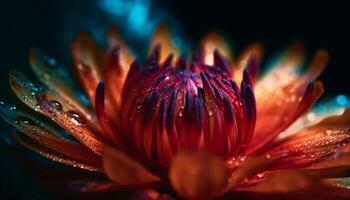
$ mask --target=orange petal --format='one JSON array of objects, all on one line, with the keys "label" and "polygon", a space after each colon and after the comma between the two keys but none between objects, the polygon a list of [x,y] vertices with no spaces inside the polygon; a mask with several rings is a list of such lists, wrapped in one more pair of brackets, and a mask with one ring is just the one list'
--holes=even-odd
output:
[{"label": "orange petal", "polygon": [[[259,62],[258,64],[260,64],[261,59],[262,59],[263,50],[262,49],[262,45],[259,43],[254,43],[248,47],[239,57],[238,62],[233,69],[233,76],[232,78],[238,83],[240,83],[242,81],[243,77],[243,72],[246,67],[249,67],[249,63],[252,57],[254,57],[255,60]],[[257,71],[254,73],[252,78],[254,79],[256,78],[258,74],[258,69],[256,69]]]},{"label": "orange petal", "polygon": [[96,125],[92,124],[88,121],[89,116],[85,116],[79,112],[74,106],[54,92],[49,91],[42,87],[35,85],[25,78],[21,73],[12,71],[10,74],[10,85],[15,94],[22,100],[22,102],[36,111],[41,113],[48,117],[53,121],[66,130],[79,141],[86,146],[96,153],[101,154],[103,142],[101,137],[97,134],[97,130]]},{"label": "orange petal", "polygon": [[99,157],[87,148],[68,139],[62,136],[63,134],[58,130],[40,121],[29,115],[11,107],[1,103],[0,108],[0,116],[7,122],[12,125],[21,132],[34,141],[42,146],[58,153],[62,154],[67,157],[83,164],[94,166],[99,166],[100,162]]},{"label": "orange petal", "polygon": [[272,66],[267,66],[270,68],[264,76],[262,76],[260,80],[256,83],[255,88],[255,92],[258,102],[260,99],[267,98],[266,92],[275,90],[277,88],[281,88],[289,84],[293,81],[299,77],[298,70],[302,65],[304,61],[305,56],[304,49],[302,45],[297,43],[288,48],[278,59],[277,57],[277,61],[273,61]]},{"label": "orange petal", "polygon": [[213,65],[214,63],[214,56],[213,54],[215,49],[218,49],[219,51],[223,56],[224,57],[228,59],[230,63],[233,63],[233,54],[231,49],[228,44],[228,43],[224,38],[222,34],[218,32],[209,32],[201,41],[200,46],[203,47],[204,51],[204,63],[208,65]]},{"label": "orange petal", "polygon": [[157,45],[158,46],[160,47],[160,63],[164,63],[167,59],[169,55],[173,54],[173,60],[177,60],[179,57],[179,51],[174,45],[172,41],[172,37],[168,28],[167,24],[163,23],[164,24],[159,25],[155,31],[153,35],[153,37],[151,41],[151,45],[149,51],[149,55]]},{"label": "orange petal", "polygon": [[123,69],[127,72],[130,66],[134,59],[134,57],[129,50],[127,46],[124,42],[122,38],[119,33],[118,29],[115,27],[113,26],[109,28],[107,32],[107,41],[109,49],[109,51],[117,47],[120,49],[120,63]]},{"label": "orange petal", "polygon": [[94,106],[94,101],[95,89],[100,80],[103,78],[103,74],[106,66],[106,56],[103,50],[93,39],[90,34],[84,32],[79,34],[78,34],[71,44],[71,48],[74,61],[76,67],[80,78],[83,84],[83,86],[89,98]]},{"label": "orange petal", "polygon": [[63,66],[57,63],[54,59],[49,57],[43,53],[36,49],[32,48],[30,51],[30,58],[29,56],[31,66],[37,77],[40,81],[46,85],[51,89],[58,93],[65,99],[73,104],[79,111],[85,115],[91,115],[93,120],[95,118],[93,112],[87,108],[89,103],[87,98],[81,90],[73,80],[67,69]]},{"label": "orange petal", "polygon": [[169,173],[169,178],[171,183],[176,191],[182,198],[189,199],[210,199],[214,198],[218,196],[223,187],[227,184],[227,172],[223,162],[217,157],[209,153],[205,152],[181,152],[175,156],[171,165]]},{"label": "orange petal", "polygon": [[118,185],[125,186],[141,186],[145,185],[154,184],[160,182],[160,178],[153,174],[145,168],[139,163],[123,153],[111,147],[105,146],[103,153],[103,167],[106,174],[111,180]]},{"label": "orange petal", "polygon": [[257,118],[253,137],[247,153],[251,153],[264,146],[275,139],[279,134],[287,128],[309,108],[313,105],[323,92],[323,85],[319,82],[313,83],[301,82],[297,80],[286,86],[268,94],[269,98],[262,102],[261,101],[257,102]]},{"label": "orange petal", "polygon": [[241,163],[239,163],[240,160],[236,161],[236,159],[227,161],[228,167],[230,168],[234,167],[236,169],[233,169],[231,175],[229,179],[229,182],[225,189],[221,192],[224,193],[231,191],[240,183],[246,179],[247,179],[251,178],[259,173],[264,171],[274,160],[274,159],[264,156],[260,156],[262,157],[252,157],[248,159],[246,159]]},{"label": "orange petal", "polygon": [[326,158],[340,151],[346,145],[350,143],[350,109],[348,109],[340,116],[335,116],[327,118],[313,126],[312,126],[301,132],[286,138],[278,143],[276,143],[272,149],[268,151],[269,155],[280,157],[276,163],[276,168],[291,168],[308,166]]},{"label": "orange petal", "polygon": [[309,187],[318,183],[323,179],[328,178],[333,178],[342,177],[346,175],[350,170],[350,166],[346,167],[342,167],[319,169],[314,169],[283,171],[275,173],[259,183],[251,187],[245,189],[247,190],[257,192],[271,192],[278,193],[283,192],[281,193],[291,192],[303,189]]},{"label": "orange petal", "polygon": [[101,171],[101,168],[98,166],[91,165],[68,157],[68,156],[61,154],[63,153],[58,153],[49,149],[44,147],[38,143],[33,140],[20,135],[16,135],[15,132],[13,135],[16,140],[22,145],[36,152],[42,156],[54,161],[57,162],[75,167],[86,170],[93,171]]}]

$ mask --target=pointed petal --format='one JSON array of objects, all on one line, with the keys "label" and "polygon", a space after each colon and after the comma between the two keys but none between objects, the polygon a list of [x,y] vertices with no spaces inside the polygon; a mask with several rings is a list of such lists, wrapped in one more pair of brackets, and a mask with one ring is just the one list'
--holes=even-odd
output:
[{"label": "pointed petal", "polygon": [[347,104],[339,103],[338,98],[342,96],[343,95],[341,95],[334,98],[331,98],[324,100],[318,102],[315,107],[313,107],[310,111],[306,113],[302,116],[298,118],[298,120],[293,123],[288,129],[284,131],[278,136],[277,140],[290,136],[303,130],[304,129],[317,123],[328,117],[342,114],[346,108],[350,106],[350,100]]},{"label": "pointed petal", "polygon": [[272,149],[267,152],[272,156],[280,157],[276,163],[275,168],[286,168],[305,167],[320,161],[334,155],[346,145],[350,143],[350,109],[348,109],[340,116],[329,117],[315,125],[310,127],[299,133],[286,138],[278,143],[276,143]]},{"label": "pointed petal", "polygon": [[319,82],[313,83],[315,82],[301,82],[298,80],[289,85],[266,95],[270,97],[263,102],[257,100],[257,119],[253,138],[247,153],[251,153],[264,146],[275,139],[279,134],[287,128],[308,109],[313,105],[323,92],[323,85]]},{"label": "pointed petal", "polygon": [[103,50],[93,39],[90,34],[83,32],[76,36],[71,45],[72,54],[74,59],[74,62],[86,93],[94,106],[94,99],[95,89],[102,78],[106,67],[106,56]]},{"label": "pointed petal", "polygon": [[160,179],[145,168],[139,163],[121,152],[111,147],[105,146],[103,153],[103,167],[106,174],[111,180],[118,185],[123,186],[140,186],[154,184],[160,182]]},{"label": "pointed petal", "polygon": [[83,93],[81,89],[77,87],[67,69],[63,66],[57,63],[54,59],[49,57],[40,51],[36,49],[32,48],[30,51],[30,58],[29,56],[31,66],[37,77],[40,81],[56,92],[62,95],[62,97],[71,102],[79,111],[85,115],[89,115],[93,116],[92,111],[88,109],[89,102],[87,98]]},{"label": "pointed petal", "polygon": [[272,164],[274,160],[270,157],[262,156],[259,157],[254,157],[247,159],[246,159],[241,163],[238,162],[240,161],[233,160],[229,160],[228,159],[227,164],[229,168],[234,168],[230,176],[228,185],[225,188],[221,193],[225,193],[231,191],[240,183],[247,179],[251,178],[259,173],[264,171],[268,166]]},{"label": "pointed petal", "polygon": [[214,50],[217,49],[220,51],[225,58],[228,58],[229,63],[233,63],[233,54],[231,49],[228,44],[228,43],[224,38],[222,34],[218,32],[209,32],[201,41],[200,46],[203,47],[204,51],[204,60],[205,64],[210,65],[210,66],[214,64]]},{"label": "pointed petal", "polygon": [[107,41],[109,49],[110,50],[111,50],[117,47],[120,49],[120,63],[122,67],[125,70],[126,74],[130,66],[134,59],[134,57],[121,37],[117,28],[113,26],[109,28],[107,32]]},{"label": "pointed petal", "polygon": [[334,168],[316,169],[297,170],[283,171],[275,173],[264,180],[260,182],[254,186],[247,188],[247,190],[255,192],[266,192],[283,193],[297,191],[318,184],[322,179],[329,178],[333,178],[342,177],[346,175],[350,171],[350,167],[338,167]]},{"label": "pointed petal", "polygon": [[219,195],[220,190],[227,184],[227,172],[223,163],[219,158],[209,153],[205,152],[181,152],[174,158],[170,168],[169,174],[169,178],[172,185],[176,191],[182,198],[191,199],[210,199],[214,198]]},{"label": "pointed petal", "polygon": [[54,92],[49,91],[42,87],[33,84],[20,73],[13,71],[10,74],[10,84],[11,88],[18,98],[22,99],[22,102],[36,111],[41,113],[49,118],[60,126],[65,129],[80,142],[98,154],[101,154],[102,147],[103,143],[101,138],[98,136],[98,132],[96,127],[87,120],[90,116],[85,116],[77,111],[77,110],[74,106]]},{"label": "pointed petal", "polygon": [[172,54],[174,58],[174,60],[177,60],[179,57],[179,51],[173,44],[171,35],[168,28],[168,25],[164,23],[159,26],[154,33],[153,36],[151,43],[150,50],[152,50],[157,46],[159,45],[160,49],[160,60],[159,58],[160,63],[161,63],[165,62],[168,56],[168,55]]},{"label": "pointed petal", "polygon": [[63,153],[58,153],[49,149],[44,147],[38,143],[31,139],[25,137],[25,136],[14,133],[13,136],[20,144],[33,151],[41,155],[42,156],[54,161],[57,162],[82,169],[90,171],[97,171],[97,172],[101,171],[101,167],[88,164],[78,161],[62,154]]},{"label": "pointed petal", "polygon": [[252,75],[253,80],[255,80],[258,75],[260,62],[261,61],[263,52],[261,43],[254,43],[248,47],[239,57],[238,62],[233,69],[233,74],[232,78],[238,83],[242,81],[244,69],[248,68]]},{"label": "pointed petal", "polygon": [[59,130],[55,130],[52,126],[51,128],[46,124],[25,113],[6,105],[3,102],[0,106],[0,116],[7,122],[12,125],[18,130],[23,133],[34,142],[39,144],[48,149],[61,154],[77,162],[84,163],[87,165],[95,166],[98,168],[100,161],[98,156],[92,152],[87,148],[63,137]]},{"label": "pointed petal", "polygon": [[116,131],[114,131],[110,120],[109,116],[106,115],[105,106],[105,93],[104,91],[105,85],[103,81],[101,81],[98,86],[96,90],[95,101],[95,108],[99,123],[103,131],[103,132],[109,140],[111,140],[113,143],[114,144],[119,146],[119,141],[117,140]]},{"label": "pointed petal", "polygon": [[275,88],[280,88],[288,84],[299,77],[298,70],[302,66],[305,57],[304,48],[300,43],[296,43],[286,50],[282,55],[278,55],[277,62],[275,57],[272,61],[271,66],[267,66],[270,68],[262,78],[256,83],[255,88],[255,92],[258,99],[266,97],[266,92],[269,91],[277,89]]}]

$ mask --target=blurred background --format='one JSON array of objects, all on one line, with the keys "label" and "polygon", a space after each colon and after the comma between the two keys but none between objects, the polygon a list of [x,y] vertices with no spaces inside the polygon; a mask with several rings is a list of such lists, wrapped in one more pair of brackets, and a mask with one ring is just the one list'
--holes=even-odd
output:
[{"label": "blurred background", "polygon": [[[317,1],[308,3],[295,1],[283,1],[268,4],[264,1],[256,2],[251,1],[231,2],[218,0],[206,2],[202,1],[166,0],[117,0],[53,1],[39,0],[27,1],[3,1],[0,10],[1,19],[0,44],[1,55],[0,91],[1,99],[11,102],[16,101],[8,86],[8,69],[19,69],[32,77],[28,62],[28,49],[33,46],[46,52],[61,62],[71,66],[71,61],[69,44],[76,33],[83,30],[88,31],[103,45],[106,28],[112,25],[117,25],[134,52],[140,57],[144,57],[147,51],[147,45],[154,28],[161,22],[167,21],[174,35],[174,42],[186,51],[192,50],[200,39],[206,32],[214,30],[221,30],[228,38],[236,54],[253,42],[261,41],[265,48],[264,63],[275,54],[293,42],[300,41],[305,45],[309,59],[318,48],[324,48],[329,51],[331,60],[321,79],[325,85],[324,99],[339,96],[339,94],[350,95],[349,58],[349,35],[350,14],[347,6],[335,1],[323,2]],[[15,145],[10,145],[4,140],[0,140],[0,195],[14,199],[51,199],[55,197],[52,192],[44,191],[34,183],[35,177],[44,179],[54,175],[44,171],[48,174],[37,174],[28,175],[29,169],[40,168],[42,162],[49,166],[48,162],[33,158],[33,154]],[[12,130],[0,120],[1,132],[6,132]]]}]

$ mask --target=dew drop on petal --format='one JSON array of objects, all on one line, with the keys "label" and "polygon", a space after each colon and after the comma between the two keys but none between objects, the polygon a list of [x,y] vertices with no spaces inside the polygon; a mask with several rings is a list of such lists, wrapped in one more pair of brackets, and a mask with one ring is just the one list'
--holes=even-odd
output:
[{"label": "dew drop on petal", "polygon": [[58,111],[62,111],[63,110],[62,106],[58,101],[52,100],[50,102],[51,107]]},{"label": "dew drop on petal", "polygon": [[73,111],[69,111],[68,113],[67,111],[67,115],[71,118],[71,122],[72,122],[76,125],[80,126],[85,125],[85,120],[77,113]]}]

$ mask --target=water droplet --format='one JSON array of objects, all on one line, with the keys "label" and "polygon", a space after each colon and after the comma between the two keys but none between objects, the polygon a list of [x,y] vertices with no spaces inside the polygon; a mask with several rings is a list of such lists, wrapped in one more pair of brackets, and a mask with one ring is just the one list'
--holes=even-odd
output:
[{"label": "water droplet", "polygon": [[326,135],[331,135],[332,133],[332,131],[331,130],[327,130],[325,131]]},{"label": "water droplet", "polygon": [[183,116],[183,112],[184,111],[180,110],[178,115],[180,116],[178,117],[182,117]]},{"label": "water droplet", "polygon": [[258,179],[259,178],[262,178],[264,176],[262,175],[264,174],[261,173],[257,174]]},{"label": "water droplet", "polygon": [[58,111],[62,111],[63,110],[62,106],[59,102],[55,100],[51,100],[50,103],[51,107]]},{"label": "water droplet", "polygon": [[139,110],[142,108],[142,105],[140,104],[136,107],[138,111]]},{"label": "water droplet", "polygon": [[0,105],[4,105],[5,103],[2,101],[0,101]]},{"label": "water droplet", "polygon": [[16,110],[16,108],[17,107],[13,106],[8,109],[12,110]]},{"label": "water droplet", "polygon": [[85,120],[77,113],[74,111],[70,111],[66,113],[69,115],[67,116],[71,117],[71,122],[75,124],[75,125],[79,125],[80,126],[85,124]]},{"label": "water droplet", "polygon": [[209,116],[212,116],[213,115],[213,111],[211,110],[209,110],[208,113]]},{"label": "water droplet", "polygon": [[29,125],[30,125],[34,124],[33,120],[30,119],[30,118],[23,116],[21,116],[16,119],[24,124]]},{"label": "water droplet", "polygon": [[270,154],[266,154],[266,158],[271,158],[271,155]]},{"label": "water droplet", "polygon": [[41,108],[39,104],[38,104],[36,105],[35,105],[34,109],[35,111],[39,111]]}]

